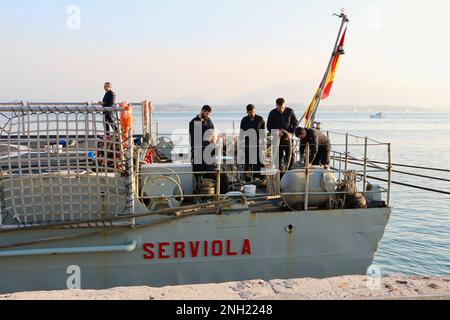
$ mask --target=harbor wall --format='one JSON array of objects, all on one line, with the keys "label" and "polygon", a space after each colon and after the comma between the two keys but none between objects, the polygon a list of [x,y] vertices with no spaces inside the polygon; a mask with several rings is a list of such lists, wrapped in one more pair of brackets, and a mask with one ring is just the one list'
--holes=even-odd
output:
[{"label": "harbor wall", "polygon": [[195,300],[229,300],[284,299],[288,300],[315,299],[450,299],[450,278],[426,276],[391,275],[382,278],[366,276],[347,276],[319,279],[305,278],[297,279],[264,281],[260,280],[255,280],[213,284],[171,286],[159,288],[147,287],[122,287],[105,290],[75,290],[27,292],[0,295],[0,300],[60,300],[64,299],[75,300]]}]

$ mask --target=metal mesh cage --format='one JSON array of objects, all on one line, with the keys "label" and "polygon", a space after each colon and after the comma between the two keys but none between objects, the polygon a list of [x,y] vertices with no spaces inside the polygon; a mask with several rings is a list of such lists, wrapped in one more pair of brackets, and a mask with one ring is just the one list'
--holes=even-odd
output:
[{"label": "metal mesh cage", "polygon": [[113,215],[125,213],[129,210],[128,201],[133,190],[129,178],[128,161],[132,154],[127,140],[124,144],[117,113],[122,109],[97,107],[88,104],[84,105],[63,104],[49,105],[22,105],[0,106],[0,198],[3,216],[8,216],[18,224],[37,224],[90,219],[100,219]]}]

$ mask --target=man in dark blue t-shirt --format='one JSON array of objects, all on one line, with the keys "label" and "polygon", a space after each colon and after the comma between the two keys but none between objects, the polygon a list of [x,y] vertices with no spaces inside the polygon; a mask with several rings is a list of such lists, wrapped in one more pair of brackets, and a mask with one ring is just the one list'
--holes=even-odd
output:
[{"label": "man in dark blue t-shirt", "polygon": [[[244,171],[260,171],[264,165],[262,161],[261,152],[262,152],[261,143],[265,142],[264,136],[265,134],[265,123],[264,118],[256,114],[256,109],[254,105],[250,104],[246,108],[247,114],[248,115],[241,120],[240,129],[240,142],[244,147]],[[252,174],[246,174],[246,180],[251,180]],[[254,176],[260,177],[259,173]]]},{"label": "man in dark blue t-shirt", "polygon": [[191,158],[193,165],[193,172],[204,171],[214,171],[215,167],[214,163],[210,163],[204,159],[204,152],[207,147],[211,144],[216,142],[217,138],[214,132],[214,126],[211,120],[210,116],[212,112],[212,108],[206,104],[197,116],[191,120],[189,124],[189,128],[191,151]]},{"label": "man in dark blue t-shirt", "polygon": [[279,143],[278,158],[280,170],[286,169],[287,170],[293,162],[292,156],[293,158],[292,138],[296,128],[297,128],[298,122],[294,112],[291,108],[286,107],[285,101],[282,97],[276,100],[276,108],[269,113],[267,124],[267,128],[273,137],[272,141],[275,141],[275,138],[279,138]]},{"label": "man in dark blue t-shirt", "polygon": [[[115,103],[116,96],[114,92],[112,90],[112,86],[110,82],[106,82],[104,85],[104,89],[106,92],[103,99],[100,103],[103,107],[114,107]],[[114,131],[117,132],[117,128],[115,124],[114,125],[113,112],[111,111],[104,111],[103,114],[104,114],[105,128],[106,133],[109,134],[110,128],[110,126],[112,126]]]}]

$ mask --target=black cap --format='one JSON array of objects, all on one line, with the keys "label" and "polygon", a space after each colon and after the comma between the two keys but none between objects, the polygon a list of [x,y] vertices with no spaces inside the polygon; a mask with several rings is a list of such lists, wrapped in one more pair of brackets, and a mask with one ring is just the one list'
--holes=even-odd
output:
[{"label": "black cap", "polygon": [[203,106],[201,111],[204,112],[212,112],[212,108],[208,105],[205,105]]},{"label": "black cap", "polygon": [[297,127],[295,130],[294,135],[295,133],[295,136],[299,137],[302,133],[306,131],[306,128],[301,127]]}]

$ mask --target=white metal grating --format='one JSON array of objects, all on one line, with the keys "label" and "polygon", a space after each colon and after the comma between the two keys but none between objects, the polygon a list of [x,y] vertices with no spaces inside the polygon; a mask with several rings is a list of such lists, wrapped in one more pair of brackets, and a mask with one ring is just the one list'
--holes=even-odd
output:
[{"label": "white metal grating", "polygon": [[129,200],[133,191],[129,178],[133,173],[126,169],[132,155],[131,148],[124,148],[118,117],[119,108],[107,108],[113,115],[115,130],[111,129],[109,133],[105,130],[104,108],[87,104],[83,105],[66,104],[22,105],[0,106],[0,198],[3,216],[7,215],[20,224],[41,224],[65,221],[75,221],[89,219],[99,219],[130,212]]}]

